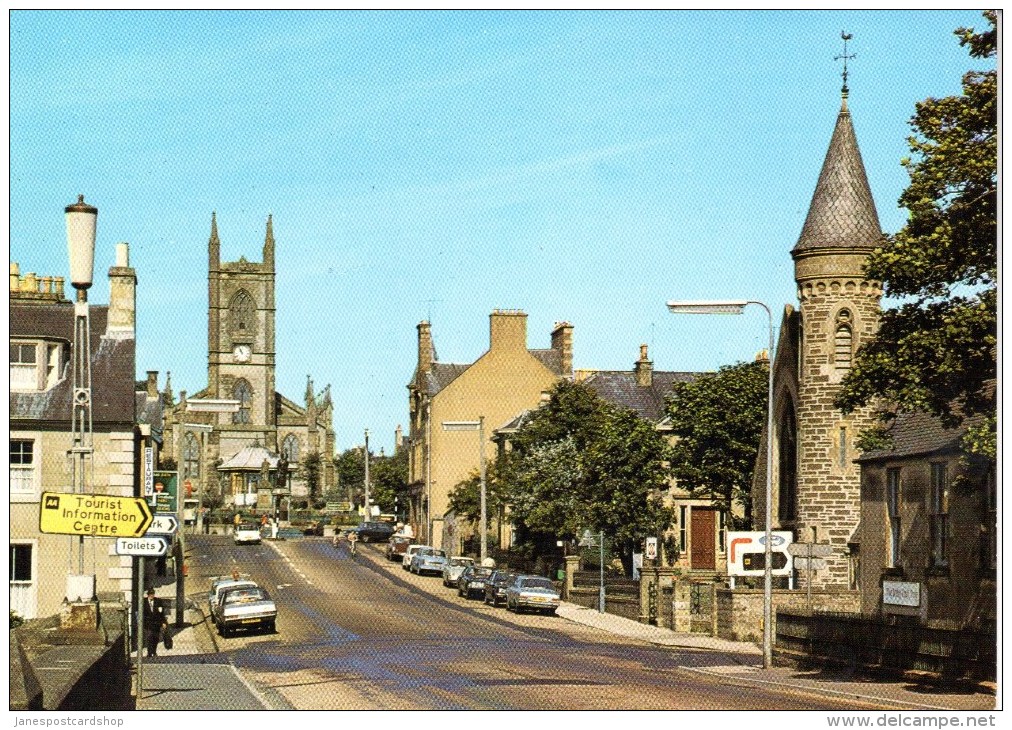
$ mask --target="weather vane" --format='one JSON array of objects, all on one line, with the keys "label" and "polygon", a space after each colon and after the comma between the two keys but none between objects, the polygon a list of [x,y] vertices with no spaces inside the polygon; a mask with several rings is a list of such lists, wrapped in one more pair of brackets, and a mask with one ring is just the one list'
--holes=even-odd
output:
[{"label": "weather vane", "polygon": [[848,34],[844,31],[841,31],[841,38],[843,39],[844,47],[843,54],[834,57],[834,60],[843,60],[844,64],[842,73],[843,81],[842,93],[846,94],[848,93],[847,80],[848,75],[847,66],[848,59],[856,58],[856,54],[847,55],[847,42],[853,37],[852,34]]}]

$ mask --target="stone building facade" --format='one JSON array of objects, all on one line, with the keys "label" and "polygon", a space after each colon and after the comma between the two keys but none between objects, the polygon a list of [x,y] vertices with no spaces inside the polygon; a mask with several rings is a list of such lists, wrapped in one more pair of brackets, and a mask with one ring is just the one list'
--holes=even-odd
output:
[{"label": "stone building facade", "polygon": [[[873,408],[865,407],[846,415],[832,405],[858,348],[877,331],[881,296],[881,283],[865,279],[862,266],[883,236],[860,153],[844,88],[841,107],[803,229],[792,252],[800,308],[785,307],[774,364],[774,432],[764,435],[753,486],[753,515],[765,514],[766,438],[773,438],[773,521],[775,530],[791,530],[796,541],[828,543],[834,548],[826,569],[812,573],[812,586],[856,590],[858,586],[859,545],[855,534],[860,520],[860,478],[855,441],[860,431],[874,424]],[[799,583],[804,586],[805,574],[799,574]]]},{"label": "stone building facade", "polygon": [[219,490],[227,504],[257,507],[257,493],[265,488],[259,484],[259,472],[238,479],[235,473],[224,476],[218,468],[247,446],[260,445],[276,456],[285,455],[290,463],[292,498],[304,498],[309,495],[301,465],[306,455],[315,452],[321,455],[320,483],[316,492],[320,496],[335,485],[333,407],[329,386],[317,393],[309,377],[302,406],[276,391],[275,245],[272,218],[268,216],[261,263],[242,258],[233,262],[222,261],[216,215],[212,215],[208,252],[208,386],[190,396],[183,390],[177,403],[168,378],[163,396],[168,408],[165,421],[164,452],[176,459],[182,483],[190,479],[194,496]]},{"label": "stone building facade", "polygon": [[[78,571],[78,537],[40,532],[40,501],[42,492],[70,492],[74,482],[68,451],[72,445],[73,354],[75,305],[65,297],[63,278],[21,273],[18,263],[10,264],[9,313],[10,377],[9,410],[10,467],[9,478],[10,607],[26,619],[58,614],[66,596],[67,575]],[[138,404],[144,395],[135,393],[135,309],[136,274],[129,264],[128,244],[117,244],[116,265],[109,270],[110,298],[108,305],[89,304],[91,353],[93,453],[87,458],[85,492],[126,497],[138,495],[141,433],[138,427]],[[121,593],[130,596],[134,579],[131,558],[116,556],[114,538],[86,537],[84,554],[84,574],[95,576],[95,593]]]},{"label": "stone building facade", "polygon": [[416,371],[409,385],[409,456],[410,510],[408,518],[420,541],[437,546],[459,547],[460,535],[455,521],[447,518],[450,491],[480,465],[480,451],[477,431],[446,431],[442,424],[454,421],[475,421],[484,416],[487,458],[491,458],[495,452],[491,443],[494,430],[524,410],[535,407],[558,379],[572,376],[572,325],[563,321],[553,328],[550,349],[527,349],[526,313],[516,310],[495,310],[490,316],[490,347],[484,354],[472,363],[443,363],[435,359],[430,322],[418,323],[418,350]]}]

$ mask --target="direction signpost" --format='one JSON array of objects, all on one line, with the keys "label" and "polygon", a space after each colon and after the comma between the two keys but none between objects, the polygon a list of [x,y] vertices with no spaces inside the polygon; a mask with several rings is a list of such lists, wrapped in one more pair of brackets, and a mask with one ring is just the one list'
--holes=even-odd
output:
[{"label": "direction signpost", "polygon": [[163,536],[145,536],[136,538],[118,538],[116,542],[116,554],[120,555],[144,557],[159,557],[165,555],[168,551],[168,541]]},{"label": "direction signpost", "polygon": [[55,492],[44,492],[41,497],[40,522],[40,533],[111,537],[138,537],[145,534],[153,519],[151,511],[143,498],[108,495]]},{"label": "direction signpost", "polygon": [[807,599],[808,609],[810,612],[812,604],[811,598],[812,571],[823,570],[828,565],[825,559],[833,554],[833,548],[830,544],[818,543],[793,543],[787,547],[788,553],[794,557],[794,565],[797,570],[806,570]]},{"label": "direction signpost", "polygon": [[163,535],[172,535],[176,533],[178,529],[178,520],[175,514],[166,514],[156,513],[154,516],[146,534]]}]

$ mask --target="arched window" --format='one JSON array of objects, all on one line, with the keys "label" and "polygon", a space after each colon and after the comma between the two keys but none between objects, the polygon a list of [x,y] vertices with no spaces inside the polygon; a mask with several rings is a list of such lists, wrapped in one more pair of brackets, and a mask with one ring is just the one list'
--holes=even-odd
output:
[{"label": "arched window", "polygon": [[255,332],[256,314],[256,305],[251,295],[246,290],[239,290],[232,299],[230,306],[230,329],[233,334],[252,336]]},{"label": "arched window", "polygon": [[283,443],[282,452],[288,462],[293,465],[297,463],[299,458],[299,442],[297,437],[293,434],[289,434],[285,439]]},{"label": "arched window", "polygon": [[183,455],[183,479],[191,478],[195,479],[199,479],[200,475],[200,462],[201,456],[199,442],[195,434],[191,432],[187,432],[184,437],[182,457]]},{"label": "arched window", "polygon": [[790,404],[781,417],[778,435],[778,457],[779,497],[778,518],[781,522],[793,520],[796,516],[797,478],[797,445],[796,422],[793,404]]},{"label": "arched window", "polygon": [[239,401],[239,410],[233,414],[233,423],[242,424],[246,424],[250,423],[250,415],[253,396],[253,392],[249,383],[244,379],[239,379],[235,384],[232,395],[234,399]]},{"label": "arched window", "polygon": [[837,370],[845,370],[850,368],[852,357],[852,335],[851,314],[848,310],[844,309],[837,314],[834,344],[834,363]]}]

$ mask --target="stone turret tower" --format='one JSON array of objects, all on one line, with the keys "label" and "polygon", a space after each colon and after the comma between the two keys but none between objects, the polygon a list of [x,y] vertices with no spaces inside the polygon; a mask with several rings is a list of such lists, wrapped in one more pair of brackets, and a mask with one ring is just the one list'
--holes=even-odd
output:
[{"label": "stone turret tower", "polygon": [[858,348],[877,331],[880,312],[881,283],[866,279],[862,269],[868,257],[883,236],[853,128],[845,76],[841,107],[803,229],[792,254],[800,304],[800,341],[796,411],[785,415],[796,424],[796,436],[790,448],[795,450],[796,479],[781,480],[777,516],[782,529],[793,529],[797,540],[828,542],[835,548],[827,569],[813,574],[813,585],[847,588],[853,584],[852,565],[854,534],[860,515],[860,474],[854,459],[859,455],[853,444],[859,432],[874,423],[870,407],[845,415],[832,405]]}]

